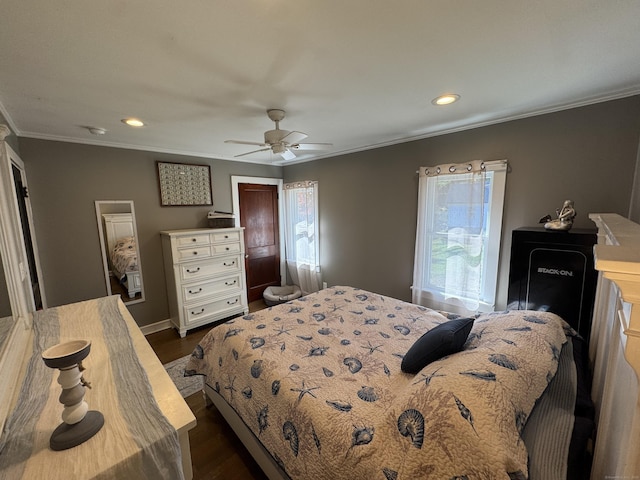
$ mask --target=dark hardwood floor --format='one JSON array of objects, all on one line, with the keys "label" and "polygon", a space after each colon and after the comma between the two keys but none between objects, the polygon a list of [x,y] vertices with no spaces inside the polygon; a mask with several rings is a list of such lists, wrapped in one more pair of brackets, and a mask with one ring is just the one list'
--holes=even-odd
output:
[{"label": "dark hardwood floor", "polygon": [[[203,394],[199,392],[190,396],[185,399],[197,419],[197,426],[189,432],[194,480],[224,479],[229,480],[266,480],[267,478],[214,406],[206,407]],[[175,329],[164,330],[150,335],[146,337],[159,359],[164,364],[190,354],[203,336],[210,330],[212,326],[206,326],[188,332],[185,338],[181,338]],[[261,299],[249,305],[251,312],[267,307]]]}]

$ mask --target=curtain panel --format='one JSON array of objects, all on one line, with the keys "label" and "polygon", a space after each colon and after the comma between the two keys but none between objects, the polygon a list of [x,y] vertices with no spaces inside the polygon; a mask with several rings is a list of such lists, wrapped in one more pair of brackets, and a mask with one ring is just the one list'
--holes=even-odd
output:
[{"label": "curtain panel", "polygon": [[287,269],[294,284],[298,285],[304,295],[321,290],[322,285],[319,258],[318,220],[318,182],[312,181],[304,181],[284,184],[285,240],[285,250]]},{"label": "curtain panel", "polygon": [[412,302],[432,308],[467,315],[477,312],[485,312],[494,310],[507,163],[506,160],[481,162],[476,161],[460,164],[450,164],[420,168],[418,209]]}]

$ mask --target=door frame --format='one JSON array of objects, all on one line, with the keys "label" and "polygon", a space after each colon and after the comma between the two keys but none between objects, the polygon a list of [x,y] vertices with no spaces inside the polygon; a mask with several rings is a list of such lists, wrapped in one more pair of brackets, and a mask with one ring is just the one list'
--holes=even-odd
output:
[{"label": "door frame", "polygon": [[[0,432],[3,429],[10,410],[11,399],[19,388],[22,377],[21,368],[25,354],[32,342],[32,315],[34,304],[30,281],[25,285],[29,271],[20,217],[17,209],[12,164],[19,164],[25,187],[27,186],[24,165],[17,155],[6,142],[5,138],[12,133],[6,125],[0,125],[0,254],[2,258],[2,266],[0,274],[5,276],[14,325],[9,329],[5,347],[0,348]],[[37,244],[34,230],[32,230],[33,251],[37,256]],[[30,203],[28,204],[30,228],[33,228]],[[41,285],[41,293],[44,306],[44,285]],[[36,256],[36,264],[39,269],[39,257]]]},{"label": "door frame", "polygon": [[[27,180],[26,171],[24,163],[17,153],[12,149],[8,143],[3,142],[2,176],[7,182],[3,187],[3,202],[6,202],[7,214],[7,220],[3,226],[8,233],[8,239],[12,244],[5,253],[9,254],[14,251],[14,255],[7,255],[5,266],[12,273],[12,283],[16,281],[22,284],[22,290],[21,295],[14,295],[11,299],[16,302],[15,307],[24,315],[35,311],[35,303],[31,287],[31,278],[35,275],[39,283],[41,301],[43,310],[47,308],[47,302],[43,275],[41,265],[30,197],[24,197],[27,221],[31,237],[31,247],[33,251],[36,272],[31,272],[26,252],[27,244],[22,225],[16,196],[20,192],[15,192],[13,166],[19,171],[23,186],[28,190],[29,186]],[[29,281],[28,289],[24,284],[28,277]]]},{"label": "door frame", "polygon": [[278,200],[279,232],[280,256],[280,283],[282,286],[286,285],[286,263],[285,254],[284,231],[284,217],[283,190],[283,179],[278,178],[241,176],[231,175],[232,190],[232,195],[233,213],[238,221],[237,226],[240,226],[239,185],[244,184],[277,185]]},{"label": "door frame", "polygon": [[[26,219],[31,239],[30,245],[27,245],[27,241],[21,222],[19,226],[26,257],[26,249],[30,247],[34,258],[35,272],[31,272],[28,260],[27,259],[26,267],[31,279],[34,275],[38,281],[40,300],[43,309],[48,308],[43,275],[41,265],[37,239],[36,234],[30,195],[24,196]],[[18,154],[7,144],[7,149],[10,162],[19,171],[21,183],[29,194],[29,184],[28,186],[25,164]],[[31,291],[30,299],[35,302]],[[18,208],[17,199],[14,208]],[[17,209],[18,217],[22,217]],[[21,194],[16,191],[16,195]]]}]

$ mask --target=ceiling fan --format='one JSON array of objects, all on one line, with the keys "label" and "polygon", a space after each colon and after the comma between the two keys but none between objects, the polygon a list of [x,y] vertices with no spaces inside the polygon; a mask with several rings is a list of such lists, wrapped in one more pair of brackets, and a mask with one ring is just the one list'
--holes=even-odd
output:
[{"label": "ceiling fan", "polygon": [[256,142],[233,140],[226,140],[225,143],[229,143],[245,145],[253,145],[263,147],[267,147],[234,156],[239,157],[259,152],[271,150],[275,154],[281,155],[284,160],[291,160],[295,158],[294,150],[324,150],[331,147],[332,143],[299,143],[309,135],[302,132],[296,131],[280,130],[279,123],[285,116],[285,111],[280,109],[268,109],[267,114],[271,120],[275,122],[275,129],[264,132],[264,142]]}]

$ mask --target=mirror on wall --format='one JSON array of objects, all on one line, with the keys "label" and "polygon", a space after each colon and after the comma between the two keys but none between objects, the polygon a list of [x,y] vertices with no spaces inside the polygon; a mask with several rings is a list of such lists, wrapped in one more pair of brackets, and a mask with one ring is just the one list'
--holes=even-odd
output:
[{"label": "mirror on wall", "polygon": [[120,201],[95,201],[97,222],[99,233],[106,286],[109,295],[119,294],[124,304],[132,304],[144,301],[144,286],[140,258],[135,214],[133,201],[118,200]]}]

